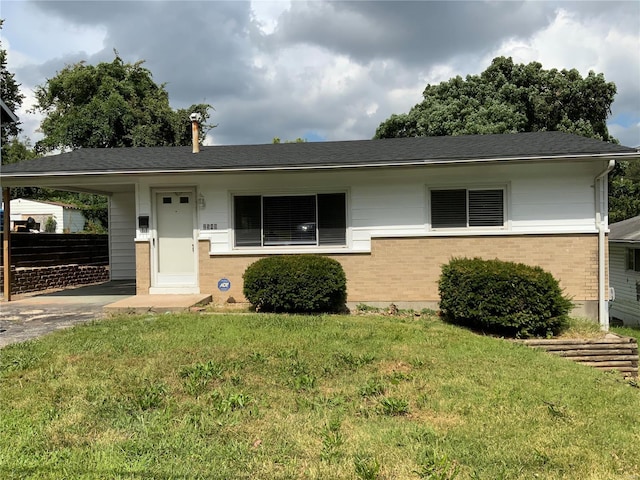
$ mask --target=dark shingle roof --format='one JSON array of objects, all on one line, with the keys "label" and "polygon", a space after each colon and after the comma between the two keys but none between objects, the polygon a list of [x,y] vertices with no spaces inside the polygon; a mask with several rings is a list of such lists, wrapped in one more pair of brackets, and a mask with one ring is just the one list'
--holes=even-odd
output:
[{"label": "dark shingle roof", "polygon": [[202,147],[200,154],[191,154],[191,147],[161,147],[106,149],[82,149],[2,167],[2,174],[9,176],[78,173],[96,174],[101,173],[257,170],[413,165],[462,162],[467,161],[502,161],[523,159],[607,155],[628,155],[638,152],[631,148],[559,132],[536,132],[530,133],[491,135],[474,135],[329,142]]},{"label": "dark shingle roof", "polygon": [[610,229],[609,240],[615,242],[640,242],[640,216],[636,216],[610,225]]}]

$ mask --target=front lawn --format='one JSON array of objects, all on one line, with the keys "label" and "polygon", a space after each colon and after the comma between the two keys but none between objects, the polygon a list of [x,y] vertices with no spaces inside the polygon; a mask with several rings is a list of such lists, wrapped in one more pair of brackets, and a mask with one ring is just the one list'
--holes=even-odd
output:
[{"label": "front lawn", "polygon": [[614,373],[604,373],[504,340],[480,336],[433,319],[373,316],[300,316],[241,314],[202,315],[189,314],[113,318],[0,349],[0,479],[73,479],[171,479],[448,479],[458,474],[457,479],[612,479],[640,477],[640,390]]}]

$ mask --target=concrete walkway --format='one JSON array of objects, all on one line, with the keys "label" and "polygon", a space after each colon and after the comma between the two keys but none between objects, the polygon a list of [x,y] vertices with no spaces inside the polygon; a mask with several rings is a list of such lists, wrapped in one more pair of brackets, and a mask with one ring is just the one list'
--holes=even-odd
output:
[{"label": "concrete walkway", "polygon": [[104,318],[113,313],[143,313],[148,312],[163,313],[169,311],[185,311],[194,306],[211,302],[211,295],[135,295],[135,281],[123,280],[62,290],[54,292],[16,296],[11,302],[0,302],[0,348],[10,344],[33,339],[54,331],[67,328],[82,323]]},{"label": "concrete walkway", "polygon": [[138,295],[119,300],[104,306],[103,310],[107,313],[134,313],[138,314],[151,312],[154,313],[179,312],[188,310],[193,307],[202,306],[210,303],[212,300],[212,295],[194,294],[184,294],[180,295]]}]

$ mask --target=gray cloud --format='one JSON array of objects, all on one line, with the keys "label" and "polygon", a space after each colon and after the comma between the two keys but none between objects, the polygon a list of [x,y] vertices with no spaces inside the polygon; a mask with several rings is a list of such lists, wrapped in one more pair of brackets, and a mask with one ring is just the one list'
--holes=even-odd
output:
[{"label": "gray cloud", "polygon": [[133,61],[144,59],[157,80],[167,84],[172,100],[182,104],[198,103],[207,99],[249,95],[256,80],[250,64],[251,45],[249,35],[251,28],[250,5],[245,2],[158,2],[144,1],[122,2],[56,2],[41,2],[43,8],[79,24],[104,26],[108,32],[105,42],[105,52],[101,52],[97,57],[112,56],[112,50],[116,49],[124,60]]},{"label": "gray cloud", "polygon": [[517,36],[526,37],[549,22],[547,6],[542,2],[455,2],[379,1],[315,2],[294,2],[292,8],[280,18],[279,25],[271,40],[277,47],[295,42],[312,44],[346,55],[359,62],[366,63],[374,59],[387,58],[399,59],[414,66],[443,61],[462,52],[476,52],[495,48],[504,37]]},{"label": "gray cloud", "polygon": [[[58,58],[22,67],[15,72],[25,85],[39,85],[67,64],[83,60],[93,63],[112,60],[114,47],[125,61],[145,60],[157,83],[165,83],[173,108],[183,108],[193,103],[208,102],[216,107],[212,120],[220,125],[210,133],[216,144],[267,143],[275,136],[288,140],[314,132],[326,139],[371,138],[378,124],[393,113],[402,113],[421,100],[421,93],[436,66],[447,66],[452,73],[476,74],[488,67],[481,62],[508,40],[527,41],[552,24],[560,7],[582,20],[596,20],[620,32],[637,36],[638,2],[481,2],[383,1],[309,2],[295,1],[279,16],[274,33],[261,32],[249,2],[191,1],[53,1],[31,3],[38,10],[75,26],[103,29],[105,33],[102,51],[85,54],[80,44],[75,52],[61,51]],[[628,74],[629,52],[613,50],[606,61],[605,77],[617,82],[619,92],[613,111],[631,115],[640,111],[640,75]]]}]

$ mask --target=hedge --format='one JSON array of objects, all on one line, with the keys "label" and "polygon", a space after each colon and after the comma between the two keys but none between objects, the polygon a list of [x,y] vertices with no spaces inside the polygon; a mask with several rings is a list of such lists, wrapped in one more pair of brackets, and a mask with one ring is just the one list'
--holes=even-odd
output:
[{"label": "hedge", "polygon": [[316,255],[278,255],[261,259],[248,266],[244,274],[244,295],[257,310],[268,312],[289,312],[306,313],[335,312],[344,310],[346,298],[346,277],[340,263],[330,258]]},{"label": "hedge", "polygon": [[539,267],[506,261],[460,258],[454,258],[448,264],[443,266],[439,284],[441,314],[445,320],[475,329],[511,337],[525,338],[535,336],[549,337],[558,334],[567,326],[568,314],[573,305],[569,298],[564,296],[557,280],[549,273]]}]

